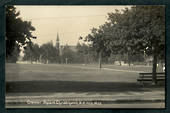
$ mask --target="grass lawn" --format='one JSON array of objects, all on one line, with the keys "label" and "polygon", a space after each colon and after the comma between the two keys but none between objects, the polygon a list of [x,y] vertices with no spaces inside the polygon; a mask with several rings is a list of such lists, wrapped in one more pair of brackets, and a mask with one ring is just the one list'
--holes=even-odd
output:
[{"label": "grass lawn", "polygon": [[87,65],[67,64],[69,65],[61,64],[6,64],[6,72],[7,92],[61,92],[79,92],[84,91],[82,92],[89,91],[96,92],[112,91],[117,92],[124,91],[122,92],[131,91],[142,91],[141,89],[141,85],[137,84],[137,80],[139,71],[143,71],[145,67],[133,67],[133,70],[128,69],[129,67],[112,66],[106,65],[101,69],[98,68],[97,65]]},{"label": "grass lawn", "polygon": [[113,69],[114,67],[108,68],[100,69],[95,65],[90,65],[92,66],[87,65],[85,66],[81,65],[67,64],[69,65],[59,64],[6,64],[6,81],[81,81],[100,82],[131,82],[129,83],[136,82],[138,75],[138,71],[124,71],[123,72],[122,67],[115,67],[117,69]]}]

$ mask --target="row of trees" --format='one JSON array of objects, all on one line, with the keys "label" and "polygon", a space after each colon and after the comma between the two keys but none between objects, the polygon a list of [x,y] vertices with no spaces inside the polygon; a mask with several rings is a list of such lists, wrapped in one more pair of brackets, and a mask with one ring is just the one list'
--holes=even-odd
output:
[{"label": "row of trees", "polygon": [[[31,42],[26,45],[28,46],[25,47],[23,52],[24,54],[23,60],[26,61],[34,62],[49,63],[79,63],[83,64],[96,63],[98,62],[98,55],[96,51],[91,47],[84,43],[80,44],[79,42],[77,45],[78,46],[67,46],[69,45],[62,46],[59,48],[53,45],[52,41],[51,41],[40,46]],[[127,56],[121,56],[117,54],[118,55],[116,55],[113,54],[108,57],[109,56],[103,56],[102,61],[104,63],[114,63],[114,61],[120,61],[120,65],[121,65],[121,61],[126,61],[127,63]],[[136,62],[136,61],[141,62],[144,60],[143,55],[136,55],[132,57],[131,56],[131,61]]]},{"label": "row of trees", "polygon": [[57,62],[58,58],[59,60],[59,55],[57,53],[59,52],[57,52],[58,50],[54,47],[52,42],[50,42],[46,43],[41,46],[37,45],[39,44],[35,44],[31,42],[25,47],[24,48],[24,52],[23,50],[24,55],[23,60],[26,61],[30,61],[31,63],[34,62],[51,63]]},{"label": "row of trees", "polygon": [[156,67],[158,60],[163,60],[165,55],[164,53],[165,43],[165,10],[164,6],[134,6],[129,9],[127,8],[121,11],[117,10],[116,9],[114,13],[109,13],[108,16],[108,21],[103,25],[101,25],[98,29],[96,28],[92,28],[91,33],[86,36],[87,37],[82,38],[85,42],[89,42],[89,45],[99,54],[99,58],[100,60],[102,56],[119,55],[120,58],[124,58],[120,56],[127,56],[129,64],[130,64],[131,60],[130,60],[133,56],[138,54],[142,54],[146,56],[152,56],[153,58],[153,82],[156,83]]},{"label": "row of trees", "polygon": [[90,54],[89,47],[87,45],[83,44],[82,45],[78,43],[76,47],[73,48],[76,50],[72,50],[69,45],[62,46],[59,48],[53,45],[52,41],[47,43],[46,43],[40,46],[31,42],[25,47],[23,52],[24,54],[23,60],[26,61],[34,62],[51,63],[88,63],[93,61],[92,56],[89,56],[93,54],[92,53]]}]

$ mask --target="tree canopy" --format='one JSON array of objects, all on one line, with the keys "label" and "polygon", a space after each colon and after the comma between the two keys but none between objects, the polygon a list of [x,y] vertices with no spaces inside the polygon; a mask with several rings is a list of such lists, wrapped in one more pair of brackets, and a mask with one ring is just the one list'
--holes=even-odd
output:
[{"label": "tree canopy", "polygon": [[91,42],[93,49],[94,47],[97,52],[104,52],[105,55],[118,54],[123,55],[127,54],[130,59],[133,55],[138,54],[144,54],[148,56],[152,56],[153,58],[153,76],[154,82],[156,79],[156,69],[157,59],[164,59],[165,37],[165,7],[163,6],[132,6],[130,9],[126,8],[120,11],[119,10],[115,10],[115,12],[109,13],[108,14],[108,20],[105,24],[100,26],[98,29],[94,27],[91,31],[91,34],[90,34],[85,37],[85,41]]},{"label": "tree canopy", "polygon": [[24,52],[23,50],[24,55],[23,60],[26,61],[31,61],[31,62],[35,61],[39,61],[41,50],[38,44],[35,44],[31,42],[30,43],[29,42],[25,48],[24,46]]},{"label": "tree canopy", "polygon": [[[31,24],[31,22],[29,21],[24,21],[19,17],[20,13],[21,12],[17,12],[15,7],[13,6],[7,6],[6,9],[6,56],[7,60],[9,60],[11,62],[16,62],[18,56],[19,56],[20,48],[22,46],[23,46],[31,41],[31,39],[37,38],[32,35],[32,31],[36,30],[35,29]],[[17,52],[16,50],[17,47]],[[16,54],[18,55],[14,55],[15,54]]]},{"label": "tree canopy", "polygon": [[165,10],[163,6],[134,6],[129,9],[127,8],[121,11],[117,10],[113,13],[108,13],[108,20],[105,24],[100,26],[98,29],[94,27],[91,31],[91,34],[87,35],[85,41],[89,41],[92,42],[92,46],[97,50],[95,51],[100,51],[103,49],[108,53],[120,53],[131,52],[131,54],[135,54],[141,52],[143,53],[145,51],[147,55],[152,55],[153,53],[153,48],[156,44],[159,49],[157,52],[161,55],[162,53],[163,55],[162,50],[164,50],[165,40]]}]

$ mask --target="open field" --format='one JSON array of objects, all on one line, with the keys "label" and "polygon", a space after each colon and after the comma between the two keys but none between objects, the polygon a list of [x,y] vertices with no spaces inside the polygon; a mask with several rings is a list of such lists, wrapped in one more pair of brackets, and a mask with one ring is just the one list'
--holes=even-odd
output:
[{"label": "open field", "polygon": [[74,65],[68,64],[69,65],[51,64],[7,64],[6,67],[6,81],[49,81],[47,80],[56,81],[83,81],[102,82],[136,82],[136,78],[138,77],[138,71],[130,72],[132,71],[126,70],[121,70],[121,67],[118,67],[120,68],[115,70],[111,68],[108,68],[100,69],[96,66],[97,67],[93,66]]},{"label": "open field", "polygon": [[[128,101],[133,105],[135,103],[140,104],[143,106],[138,105],[139,108],[146,107],[144,103],[152,103],[156,106],[149,106],[155,108],[164,108],[165,92],[164,86],[147,86],[143,87],[143,86],[137,83],[138,73],[141,72],[150,72],[152,67],[142,66],[135,66],[131,67],[125,66],[103,65],[103,69],[98,69],[97,65],[91,65],[67,64],[69,65],[61,64],[6,64],[6,84],[7,82],[6,91],[6,102],[8,102],[7,106],[9,107],[14,106],[14,104],[8,104],[15,102],[13,101],[21,102],[19,105],[15,104],[16,107],[25,106],[25,103],[22,103],[23,101],[26,102],[28,99],[33,101],[38,100],[38,101],[46,99],[65,99],[64,101],[68,100],[68,98],[72,100],[78,99],[86,101],[91,100],[96,101],[100,101],[108,104],[107,105],[103,104],[106,108],[112,105],[109,104],[114,104],[114,107],[121,105],[121,108],[128,106]],[[76,107],[82,107],[82,106],[73,105]],[[87,105],[83,105],[83,107],[89,107]],[[58,107],[64,107],[62,106],[55,106]],[[32,104],[28,106],[33,106]],[[43,107],[42,105],[38,107]]]},{"label": "open field", "polygon": [[[6,64],[6,81],[35,81],[48,80],[67,81],[83,81],[102,82],[131,82],[129,83],[135,82],[139,72],[151,72],[152,68],[153,67],[147,66],[130,66],[132,67],[126,66],[104,65],[103,64],[103,68],[101,69],[98,68],[98,65],[93,65],[69,64],[65,65],[67,64]],[[161,72],[161,69],[158,69],[159,72]]]}]

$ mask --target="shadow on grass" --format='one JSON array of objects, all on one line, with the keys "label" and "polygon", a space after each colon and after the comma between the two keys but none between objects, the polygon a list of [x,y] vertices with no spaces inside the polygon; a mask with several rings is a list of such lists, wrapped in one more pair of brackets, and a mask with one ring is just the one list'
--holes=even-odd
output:
[{"label": "shadow on grass", "polygon": [[7,82],[6,85],[6,92],[9,93],[16,93],[33,92],[120,92],[137,91],[137,92],[144,91],[148,91],[154,88],[162,87],[164,86],[145,86],[145,88],[141,85],[136,83],[132,83],[114,82],[86,82],[68,81],[18,81],[16,82]]}]

